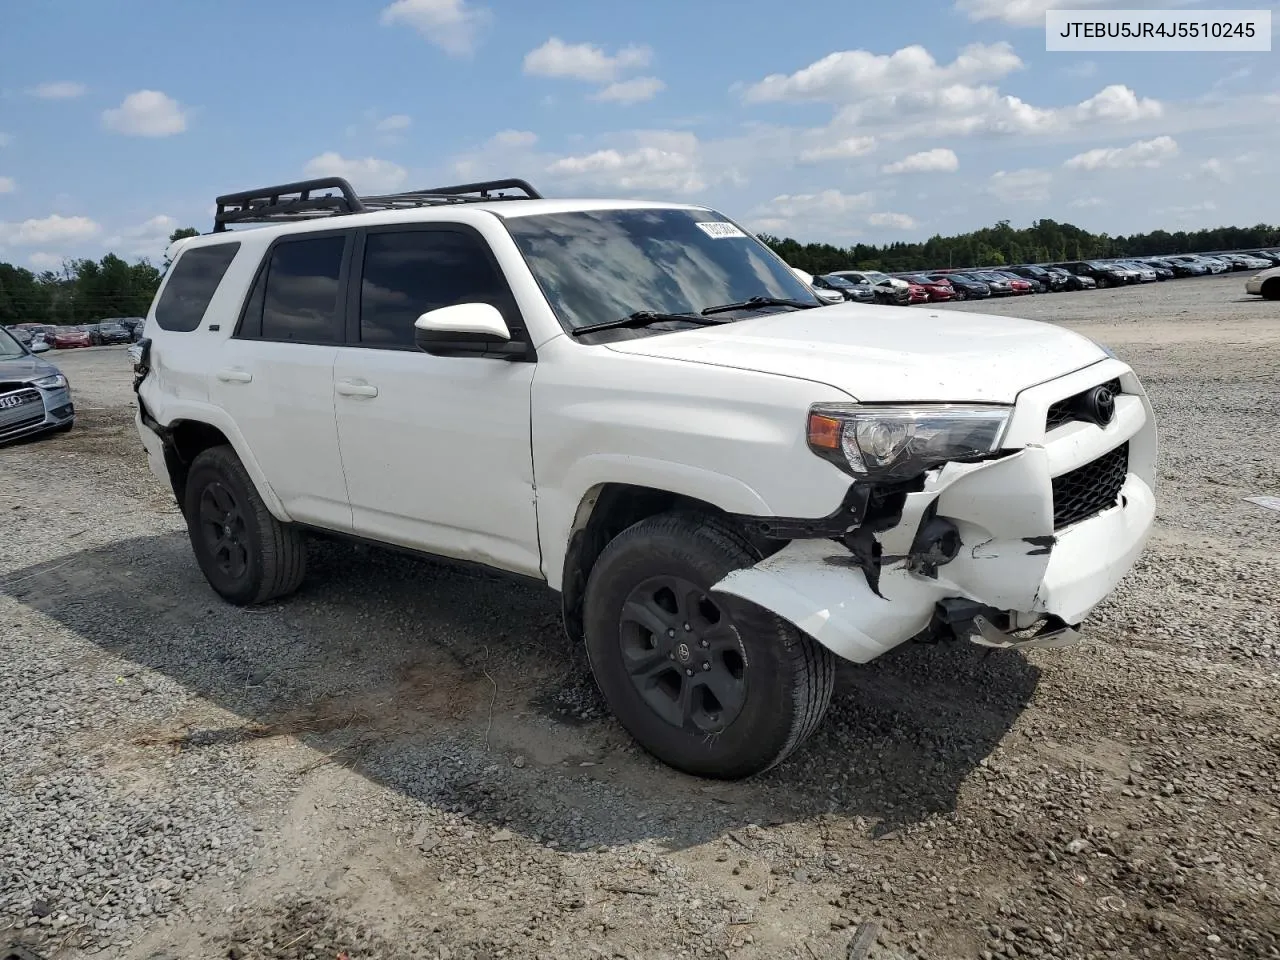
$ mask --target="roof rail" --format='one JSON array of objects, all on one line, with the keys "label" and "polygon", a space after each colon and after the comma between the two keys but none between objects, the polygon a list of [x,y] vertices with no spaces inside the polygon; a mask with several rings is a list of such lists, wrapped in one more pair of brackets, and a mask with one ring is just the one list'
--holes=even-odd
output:
[{"label": "roof rail", "polygon": [[[515,199],[541,199],[541,195],[526,181],[512,178],[438,187],[418,191],[363,197],[358,196],[347,180],[337,177],[326,177],[217,196],[214,232],[223,232],[233,223],[276,223],[383,210],[405,209],[433,205]],[[524,196],[494,195],[495,191],[520,190]],[[341,195],[313,196],[314,191],[337,190]]]}]

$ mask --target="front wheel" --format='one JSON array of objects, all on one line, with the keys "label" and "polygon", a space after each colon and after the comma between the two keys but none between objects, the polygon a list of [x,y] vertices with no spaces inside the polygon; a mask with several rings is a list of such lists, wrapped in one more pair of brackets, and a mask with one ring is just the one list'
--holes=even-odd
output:
[{"label": "front wheel", "polygon": [[967,295],[965,291],[961,289],[957,288],[952,296],[955,301],[963,301],[967,299]]},{"label": "front wheel", "polygon": [[1107,278],[1103,277],[1099,277],[1096,281],[1097,288],[1101,289],[1105,289],[1111,286],[1111,281]]},{"label": "front wheel", "polygon": [[763,772],[785,759],[814,732],[829,706],[834,686],[834,657],[828,650],[766,610],[735,599],[710,595],[710,588],[732,570],[748,567],[759,559],[732,529],[706,517],[667,513],[641,522],[625,530],[605,548],[588,577],[584,612],[587,652],[596,681],[621,724],[650,753],[673,768],[698,776],[735,779]]}]

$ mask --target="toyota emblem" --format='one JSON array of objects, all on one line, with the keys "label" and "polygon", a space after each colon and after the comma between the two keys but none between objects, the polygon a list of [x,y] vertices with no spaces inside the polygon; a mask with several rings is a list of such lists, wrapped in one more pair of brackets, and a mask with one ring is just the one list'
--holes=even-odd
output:
[{"label": "toyota emblem", "polygon": [[1086,411],[1091,420],[1101,427],[1105,427],[1113,420],[1115,413],[1115,396],[1107,386],[1098,386],[1086,396],[1085,407]]}]

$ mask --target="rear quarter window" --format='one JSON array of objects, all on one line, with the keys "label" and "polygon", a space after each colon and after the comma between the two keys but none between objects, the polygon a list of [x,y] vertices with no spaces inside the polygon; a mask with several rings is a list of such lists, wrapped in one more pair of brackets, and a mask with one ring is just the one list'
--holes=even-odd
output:
[{"label": "rear quarter window", "polygon": [[182,252],[172,268],[172,273],[155,308],[155,321],[161,329],[172,332],[192,332],[200,326],[212,298],[241,245],[238,241],[197,247]]}]

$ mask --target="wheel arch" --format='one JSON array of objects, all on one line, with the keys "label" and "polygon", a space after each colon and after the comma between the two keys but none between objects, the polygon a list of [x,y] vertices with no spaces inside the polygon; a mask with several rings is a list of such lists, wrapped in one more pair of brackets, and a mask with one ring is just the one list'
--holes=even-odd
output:
[{"label": "wheel arch", "polygon": [[562,612],[566,631],[575,643],[583,640],[582,613],[586,584],[592,568],[607,545],[622,532],[640,521],[665,513],[685,513],[706,516],[732,529],[764,555],[776,549],[777,545],[752,535],[730,512],[704,499],[662,488],[619,482],[601,482],[589,489],[579,501],[567,539],[560,585]]},{"label": "wheel arch", "polygon": [[222,445],[229,445],[237,455],[270,513],[281,522],[288,523],[291,519],[249,450],[243,438],[233,424],[217,416],[206,415],[204,411],[190,411],[174,417],[166,424],[160,423],[149,413],[144,402],[142,406],[142,422],[159,436],[163,445],[164,459],[173,493],[180,508],[184,502],[185,486],[190,467],[197,456],[205,450]]}]

